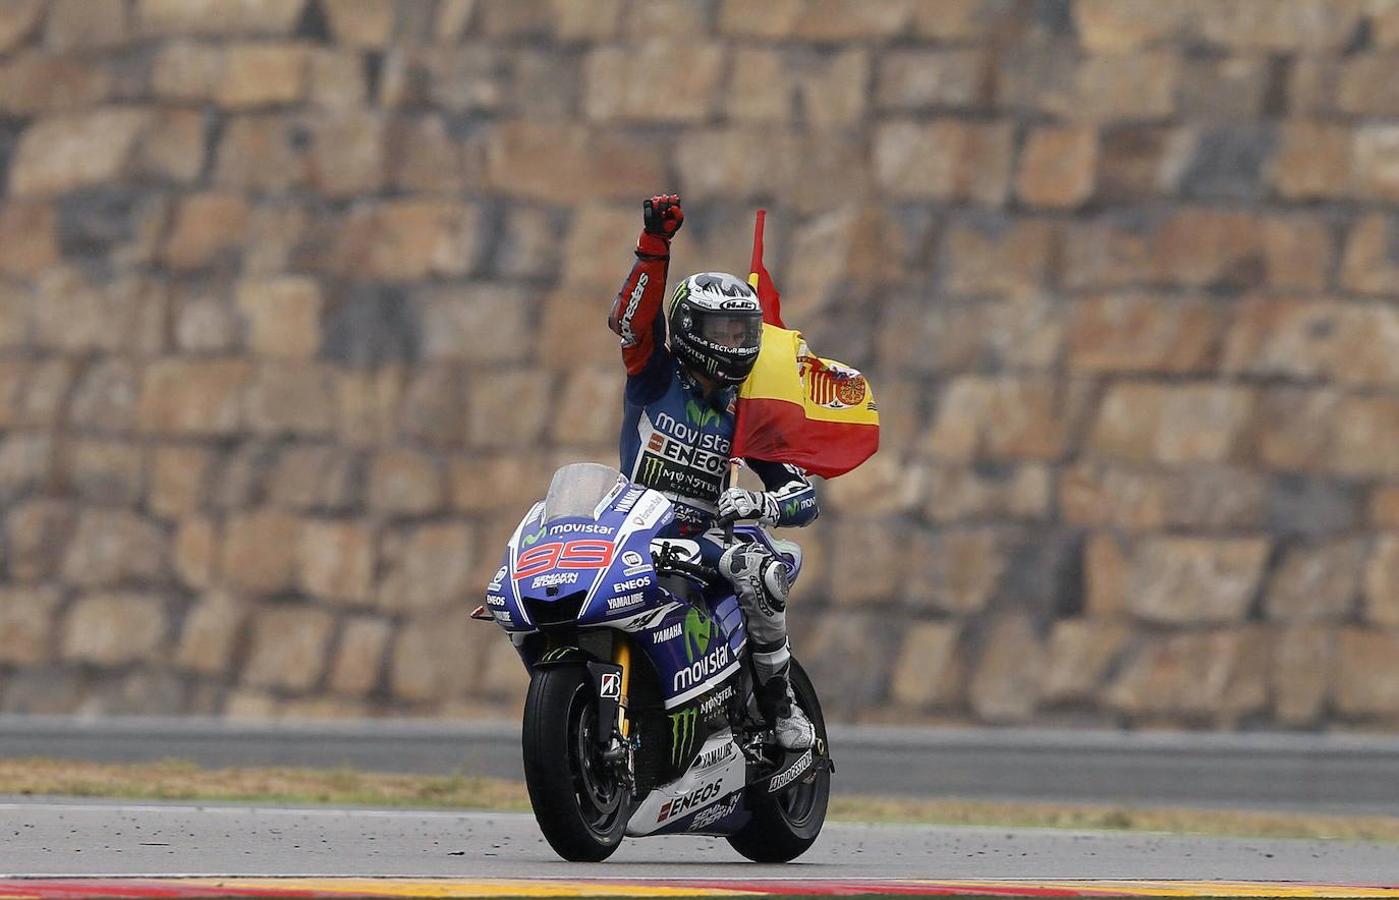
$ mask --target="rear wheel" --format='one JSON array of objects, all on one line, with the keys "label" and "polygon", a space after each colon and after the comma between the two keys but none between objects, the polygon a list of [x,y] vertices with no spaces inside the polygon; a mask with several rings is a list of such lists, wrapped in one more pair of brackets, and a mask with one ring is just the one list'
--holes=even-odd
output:
[{"label": "rear wheel", "polygon": [[597,735],[597,703],[589,674],[582,666],[563,666],[534,672],[525,705],[522,733],[523,762],[527,787],[535,817],[546,839],[558,854],[569,861],[601,861],[613,853],[621,841],[630,809],[626,789],[600,757]]},{"label": "rear wheel", "polygon": [[[761,780],[750,788],[749,807],[753,814],[749,824],[726,839],[738,852],[752,861],[768,863],[787,862],[801,855],[815,842],[824,823],[829,799],[830,770],[822,765],[811,777],[799,779],[776,795],[765,794],[766,780]],[[794,657],[789,675],[792,688],[799,705],[815,725],[820,747],[826,747],[827,732],[818,697],[807,675]]]}]

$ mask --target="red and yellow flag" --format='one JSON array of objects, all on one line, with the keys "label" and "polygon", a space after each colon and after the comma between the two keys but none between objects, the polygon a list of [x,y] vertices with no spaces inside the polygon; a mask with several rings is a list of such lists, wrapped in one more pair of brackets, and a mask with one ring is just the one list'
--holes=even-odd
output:
[{"label": "red and yellow flag", "polygon": [[760,352],[752,372],[740,388],[733,454],[735,458],[753,458],[793,464],[828,479],[846,473],[868,459],[878,448],[879,413],[870,386],[861,373],[841,363],[812,355],[800,333],[785,328],[780,315],[780,296],[762,260],[765,209],[757,212],[749,280],[759,297],[764,323]]},{"label": "red and yellow flag", "polygon": [[814,356],[800,333],[764,323],[761,348],[754,369],[740,388],[733,456],[789,463],[829,479],[848,472],[868,459],[878,449],[879,421],[877,405],[868,381],[857,370],[836,361]]}]

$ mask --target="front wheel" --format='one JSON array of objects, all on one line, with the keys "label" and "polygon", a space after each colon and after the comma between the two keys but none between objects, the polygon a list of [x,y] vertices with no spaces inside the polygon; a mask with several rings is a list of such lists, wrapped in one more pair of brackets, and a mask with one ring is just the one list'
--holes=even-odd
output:
[{"label": "front wheel", "polygon": [[601,861],[610,856],[620,844],[630,809],[626,789],[600,757],[596,732],[597,704],[588,670],[580,666],[563,666],[534,672],[525,703],[522,732],[523,764],[527,788],[536,820],[549,843],[561,857],[574,862]]},{"label": "front wheel", "polygon": [[[818,766],[813,777],[800,779],[776,795],[761,793],[766,784],[765,778],[749,789],[752,817],[748,824],[726,839],[738,852],[752,861],[766,863],[788,862],[804,853],[816,840],[824,823],[828,804],[831,772],[828,766]],[[818,736],[818,746],[828,747],[826,726],[818,698],[809,677],[794,657],[789,672],[791,687],[799,705],[813,722]]]}]

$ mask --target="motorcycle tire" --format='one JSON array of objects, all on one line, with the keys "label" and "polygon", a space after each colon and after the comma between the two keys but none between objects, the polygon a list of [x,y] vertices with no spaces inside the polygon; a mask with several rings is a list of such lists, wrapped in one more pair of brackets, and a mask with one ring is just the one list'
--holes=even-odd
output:
[{"label": "motorcycle tire", "polygon": [[524,707],[522,734],[523,765],[528,792],[535,817],[547,841],[562,858],[576,862],[596,862],[608,858],[620,845],[630,812],[628,792],[602,763],[595,734],[597,702],[588,670],[580,666],[563,666],[534,671]]},{"label": "motorcycle tire", "polygon": [[[771,795],[761,792],[764,781],[750,789],[749,806],[753,816],[748,824],[727,839],[734,849],[751,861],[763,863],[783,863],[797,858],[815,842],[824,823],[829,800],[830,769],[822,767],[811,780],[799,779],[778,794]],[[789,674],[791,686],[798,703],[812,721],[822,744],[826,746],[827,731],[817,695],[808,676],[794,657]]]}]

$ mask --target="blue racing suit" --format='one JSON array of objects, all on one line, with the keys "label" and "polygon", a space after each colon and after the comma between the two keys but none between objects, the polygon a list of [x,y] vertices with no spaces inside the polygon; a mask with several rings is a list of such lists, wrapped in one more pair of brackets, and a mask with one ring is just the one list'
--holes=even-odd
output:
[{"label": "blue racing suit", "polygon": [[[790,653],[785,614],[789,583],[784,564],[758,543],[725,546],[716,518],[734,438],[737,387],[719,386],[707,391],[666,347],[666,319],[662,314],[669,260],[669,238],[683,221],[676,196],[660,195],[645,203],[647,227],[637,242],[637,260],[613,303],[608,325],[619,335],[627,375],[620,445],[621,468],[633,481],[664,493],[674,504],[676,518],[661,536],[693,539],[703,561],[731,582],[744,610],[750,641],[750,656],[757,681],[755,697],[762,714],[773,723],[777,744],[789,750],[811,747],[816,734],[812,723],[795,704],[789,680]],[[776,503],[776,526],[804,526],[817,518],[818,510],[814,489],[802,470],[785,464],[749,459],[746,464],[757,474]]]},{"label": "blue racing suit", "polygon": [[[662,313],[669,257],[643,254],[639,249],[637,261],[614,302],[608,324],[621,338],[621,349],[627,373],[620,444],[621,470],[634,481],[663,493],[674,503],[676,519],[663,535],[698,540],[706,563],[715,566],[722,551],[715,520],[717,499],[724,488],[735,424],[736,387],[718,386],[709,394],[684,368],[665,345],[665,318]],[[745,461],[779,502],[777,526],[805,526],[815,519],[819,512],[813,486],[800,468],[751,458]]]}]

